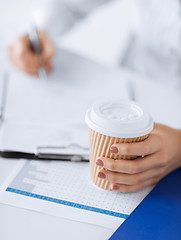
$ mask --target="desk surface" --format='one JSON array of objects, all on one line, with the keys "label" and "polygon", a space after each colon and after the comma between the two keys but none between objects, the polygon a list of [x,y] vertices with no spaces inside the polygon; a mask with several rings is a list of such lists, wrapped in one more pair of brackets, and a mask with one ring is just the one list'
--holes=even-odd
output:
[{"label": "desk surface", "polygon": [[[5,240],[20,239],[18,240],[41,239],[67,239],[65,240],[74,239],[87,239],[104,240],[109,238],[113,232],[112,230],[84,223],[72,221],[66,219],[53,217],[39,213],[0,204],[0,239]],[[135,87],[136,98],[152,115],[154,120],[176,127],[181,128],[181,115],[179,109],[180,109],[181,95],[178,91],[153,83],[132,74],[123,70],[113,70],[112,68],[113,73],[122,79],[124,78],[138,81]],[[4,159],[0,159],[0,186],[14,167],[18,160]],[[154,92],[154,98],[152,97]]]}]

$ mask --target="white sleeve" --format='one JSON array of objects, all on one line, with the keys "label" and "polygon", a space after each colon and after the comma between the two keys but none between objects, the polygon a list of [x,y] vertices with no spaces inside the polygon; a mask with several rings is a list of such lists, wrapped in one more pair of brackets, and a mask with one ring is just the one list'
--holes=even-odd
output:
[{"label": "white sleeve", "polygon": [[32,19],[36,26],[39,28],[47,29],[53,37],[59,36],[60,35],[70,28],[79,20],[85,17],[90,12],[97,7],[111,0],[48,0],[39,9],[35,10],[32,14]]},{"label": "white sleeve", "polygon": [[181,16],[180,12],[181,6],[180,2],[176,0],[164,0],[164,5],[161,0],[160,1],[156,0],[146,0],[148,1],[141,0],[137,0],[137,5],[140,11],[140,23],[139,34],[141,39],[151,46],[155,47],[159,49],[163,52],[163,51],[168,52],[173,50],[176,51],[180,48],[181,20]]}]

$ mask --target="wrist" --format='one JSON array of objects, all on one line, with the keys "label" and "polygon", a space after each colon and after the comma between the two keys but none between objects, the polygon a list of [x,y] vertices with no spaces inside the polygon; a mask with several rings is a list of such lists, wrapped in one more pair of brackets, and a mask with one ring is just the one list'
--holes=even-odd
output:
[{"label": "wrist", "polygon": [[178,153],[177,157],[178,155],[179,165],[181,168],[181,130],[175,130],[176,132],[176,143],[178,147],[178,152],[176,153]]}]

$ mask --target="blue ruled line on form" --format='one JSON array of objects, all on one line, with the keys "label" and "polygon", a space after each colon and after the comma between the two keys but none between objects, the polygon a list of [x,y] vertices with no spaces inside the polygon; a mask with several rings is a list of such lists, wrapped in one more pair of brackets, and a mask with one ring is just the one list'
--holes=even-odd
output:
[{"label": "blue ruled line on form", "polygon": [[99,208],[89,206],[77,203],[72,202],[59,199],[49,197],[33,193],[20,190],[13,188],[8,187],[6,190],[6,191],[22,195],[30,197],[47,201],[51,202],[68,206],[84,210],[95,212],[111,216],[121,218],[126,219],[129,215],[112,211],[107,210]]}]

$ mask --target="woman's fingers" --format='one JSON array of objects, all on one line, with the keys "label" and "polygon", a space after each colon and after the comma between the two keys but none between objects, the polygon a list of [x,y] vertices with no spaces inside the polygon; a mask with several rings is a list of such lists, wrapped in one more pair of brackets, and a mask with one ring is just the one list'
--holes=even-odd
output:
[{"label": "woman's fingers", "polygon": [[117,160],[114,159],[115,155],[112,156],[113,159],[102,157],[98,157],[96,164],[104,169],[99,171],[98,176],[100,178],[105,179],[112,183],[112,187],[115,191],[119,191],[126,192],[136,191],[150,185],[158,182],[162,178],[172,171],[180,167],[180,149],[181,149],[179,145],[180,141],[180,130],[178,131],[163,125],[155,124],[153,132],[150,135],[145,141],[136,143],[120,143],[112,145],[111,152],[118,155],[128,155],[145,156],[143,157],[139,157],[133,160],[127,160],[123,159]]},{"label": "woman's fingers", "polygon": [[50,73],[53,67],[52,68],[52,63],[50,61],[46,62],[43,66],[36,55],[34,56],[36,57],[32,56],[31,55],[33,53],[30,53],[30,55],[30,56],[26,56],[26,58],[21,58],[17,59],[14,55],[9,55],[9,59],[13,62],[15,67],[25,73],[28,73],[29,75],[38,76],[38,71],[41,67],[45,68],[46,72],[49,73]]},{"label": "woman's fingers", "polygon": [[154,153],[160,150],[161,144],[161,139],[157,136],[155,134],[151,134],[145,141],[133,143],[121,143],[113,144],[110,149],[110,152],[119,155],[139,155],[137,156],[148,155]]},{"label": "woman's fingers", "polygon": [[145,157],[140,157],[134,160],[123,160],[125,159],[116,160],[109,158],[101,157],[97,158],[96,164],[108,170],[115,172],[126,173],[130,174],[134,174],[138,173],[143,172],[150,169],[160,167],[164,167],[166,163],[165,163],[164,159],[161,158],[161,155],[159,158],[159,153],[155,154],[149,155]]},{"label": "woman's fingers", "polygon": [[112,191],[127,192],[132,192],[140,190],[151,185],[157,184],[160,180],[162,178],[156,177],[158,178],[153,178],[146,181],[140,184],[134,185],[116,184],[118,183],[113,183],[111,189]]},{"label": "woman's fingers", "polygon": [[146,181],[150,179],[161,177],[164,175],[164,168],[154,168],[140,173],[134,174],[130,174],[114,172],[104,169],[99,171],[98,176],[100,178],[108,180],[109,182],[121,184],[126,185],[138,185],[142,184]]},{"label": "woman's fingers", "polygon": [[48,61],[52,59],[51,58],[55,55],[55,50],[53,44],[51,42],[47,42],[43,44],[42,53],[42,58],[44,61]]},{"label": "woman's fingers", "polygon": [[16,58],[15,60],[13,56],[12,55],[11,60],[14,61],[14,66],[20,70],[25,73],[27,73],[31,75],[37,75],[38,73],[38,69],[39,69],[41,65],[33,64],[30,62],[28,61],[30,60],[23,60],[19,59],[18,62]]},{"label": "woman's fingers", "polygon": [[24,72],[29,73],[37,74],[38,70],[39,69],[41,65],[41,61],[37,56],[36,54],[32,52],[29,46],[28,41],[29,41],[27,37],[28,36],[25,36],[21,38],[16,40],[13,44],[9,46],[8,51],[8,55],[10,60],[13,64],[15,67]]},{"label": "woman's fingers", "polygon": [[8,46],[8,55],[9,59],[11,62],[15,67],[23,72],[27,73],[31,75],[38,75],[38,71],[41,67],[45,68],[47,73],[49,73],[52,69],[51,59],[54,55],[55,53],[54,46],[50,39],[49,35],[44,31],[38,31],[39,36],[42,47],[42,52],[40,56],[32,51],[28,35],[22,36],[18,38],[14,41]]},{"label": "woman's fingers", "polygon": [[39,38],[41,43],[42,49],[42,60],[45,62],[52,60],[51,59],[55,54],[55,49],[52,41],[47,32],[43,31],[38,31]]}]

